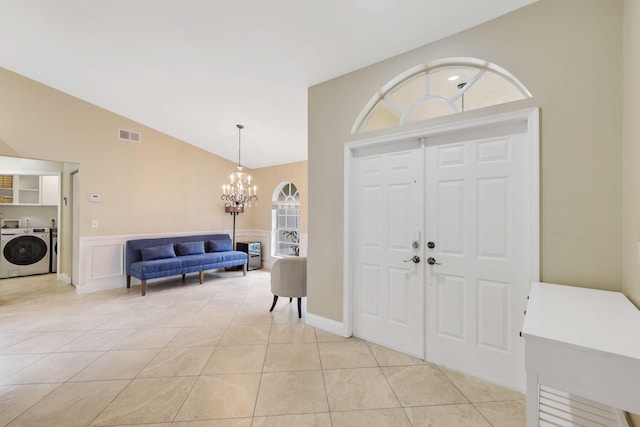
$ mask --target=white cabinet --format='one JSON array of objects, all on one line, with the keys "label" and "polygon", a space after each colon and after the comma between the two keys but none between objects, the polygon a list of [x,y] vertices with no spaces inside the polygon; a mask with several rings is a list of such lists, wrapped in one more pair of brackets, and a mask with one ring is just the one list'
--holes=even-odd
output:
[{"label": "white cabinet", "polygon": [[58,205],[60,196],[59,195],[59,177],[56,175],[44,175],[40,177],[40,205]]},{"label": "white cabinet", "polygon": [[39,205],[56,206],[59,202],[59,177],[56,175],[0,175],[0,204],[23,205]]},{"label": "white cabinet", "polygon": [[614,408],[640,414],[640,312],[622,293],[543,283],[532,283],[522,334],[525,339],[525,357],[527,373],[527,427],[554,425],[627,425],[623,414]]}]

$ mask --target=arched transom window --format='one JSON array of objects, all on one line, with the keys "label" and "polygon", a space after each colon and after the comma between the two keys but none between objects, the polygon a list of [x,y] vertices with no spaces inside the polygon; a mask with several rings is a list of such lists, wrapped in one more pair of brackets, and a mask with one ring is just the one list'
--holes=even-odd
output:
[{"label": "arched transom window", "polygon": [[275,189],[272,200],[272,254],[275,256],[299,256],[300,228],[300,197],[296,186],[291,182],[284,182]]},{"label": "arched transom window", "polygon": [[398,76],[385,85],[369,102],[361,112],[352,129],[352,134],[397,126],[437,117],[523,99],[532,97],[530,92],[508,71],[496,65],[473,58],[448,58],[415,67]]}]

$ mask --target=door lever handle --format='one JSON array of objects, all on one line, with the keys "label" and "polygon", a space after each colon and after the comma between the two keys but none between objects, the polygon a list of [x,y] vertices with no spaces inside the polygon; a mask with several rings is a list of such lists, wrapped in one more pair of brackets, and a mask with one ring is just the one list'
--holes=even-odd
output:
[{"label": "door lever handle", "polygon": [[420,257],[416,255],[413,256],[413,257],[407,260],[402,261],[405,262],[412,262],[417,264],[418,263],[421,261]]},{"label": "door lever handle", "polygon": [[430,265],[441,265],[441,263],[437,262],[434,257],[430,257],[427,259],[427,263]]}]

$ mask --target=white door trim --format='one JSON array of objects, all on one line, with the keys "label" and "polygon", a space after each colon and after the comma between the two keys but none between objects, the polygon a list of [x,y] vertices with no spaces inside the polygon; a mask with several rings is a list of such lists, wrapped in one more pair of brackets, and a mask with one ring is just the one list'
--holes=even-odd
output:
[{"label": "white door trim", "polygon": [[432,136],[458,132],[489,125],[504,124],[511,122],[526,121],[529,147],[530,183],[530,220],[529,229],[531,250],[530,269],[530,282],[537,282],[540,278],[540,216],[539,207],[540,203],[539,142],[540,135],[539,120],[539,108],[531,108],[512,112],[486,116],[442,125],[430,126],[424,128],[393,134],[349,142],[344,144],[344,209],[343,224],[344,228],[343,295],[343,336],[349,336],[353,335],[353,288],[351,267],[353,263],[353,251],[351,216],[353,210],[351,203],[355,200],[352,196],[352,181],[353,163],[356,150],[360,149],[393,144],[402,147],[402,142],[413,141]]}]

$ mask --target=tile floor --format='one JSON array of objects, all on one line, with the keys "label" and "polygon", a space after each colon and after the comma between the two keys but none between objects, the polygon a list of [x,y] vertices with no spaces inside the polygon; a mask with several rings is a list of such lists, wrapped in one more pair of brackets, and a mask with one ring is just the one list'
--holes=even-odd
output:
[{"label": "tile floor", "polygon": [[198,284],[197,274],[187,278],[185,285],[177,278],[150,285],[146,296],[141,298],[138,286],[78,296],[73,288],[55,280],[55,274],[0,280],[0,426],[198,426],[202,427],[299,426],[385,426],[525,426],[524,395],[410,357],[355,338],[345,339],[305,325],[297,316],[297,306],[281,299],[273,314],[268,312],[272,299],[267,271],[252,271],[245,278],[234,273],[207,273],[203,286]]}]

